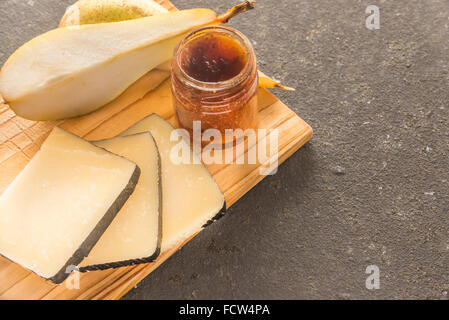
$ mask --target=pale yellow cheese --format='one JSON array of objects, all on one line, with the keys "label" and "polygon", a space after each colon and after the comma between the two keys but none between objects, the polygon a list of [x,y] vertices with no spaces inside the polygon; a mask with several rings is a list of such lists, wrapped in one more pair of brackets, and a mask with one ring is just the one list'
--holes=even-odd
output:
[{"label": "pale yellow cheese", "polygon": [[[169,249],[179,244],[198,231],[224,207],[224,196],[206,168],[201,164],[175,164],[170,158],[170,150],[180,142],[169,140],[173,128],[167,121],[154,114],[137,123],[120,135],[127,135],[141,132],[150,131],[155,139],[158,147],[161,159],[161,170],[163,197],[163,218],[162,251]],[[191,152],[190,157],[195,156],[187,144],[187,149]]]},{"label": "pale yellow cheese", "polygon": [[56,127],[42,145],[40,150],[0,197],[0,254],[20,264],[41,276],[51,278],[57,275],[61,280],[61,273],[77,249],[88,250],[89,244],[84,241],[95,232],[98,224],[124,194],[133,178],[138,178],[135,174],[137,166],[130,161],[98,147],[62,129]]},{"label": "pale yellow cheese", "polygon": [[129,260],[155,258],[160,250],[160,238],[161,234],[160,223],[161,199],[159,161],[159,154],[152,135],[148,132],[122,137],[116,137],[111,139],[92,142],[96,145],[116,154],[120,155],[136,163],[141,170],[140,178],[135,190],[86,259],[81,263],[81,267],[116,263],[115,267],[123,265],[137,263]]}]

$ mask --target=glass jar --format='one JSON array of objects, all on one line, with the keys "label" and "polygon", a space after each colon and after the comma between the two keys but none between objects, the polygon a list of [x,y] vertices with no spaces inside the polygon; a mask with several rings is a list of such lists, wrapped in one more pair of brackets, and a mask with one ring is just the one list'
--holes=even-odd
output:
[{"label": "glass jar", "polygon": [[[209,129],[218,129],[221,134],[223,144],[237,139],[249,130],[257,128],[258,105],[257,101],[258,77],[256,58],[252,45],[243,34],[232,28],[220,26],[206,26],[193,31],[186,35],[175,48],[171,71],[173,102],[175,114],[179,127],[187,129],[193,138],[193,121],[200,121],[201,133]],[[227,128],[234,130],[233,136],[226,135]]]}]

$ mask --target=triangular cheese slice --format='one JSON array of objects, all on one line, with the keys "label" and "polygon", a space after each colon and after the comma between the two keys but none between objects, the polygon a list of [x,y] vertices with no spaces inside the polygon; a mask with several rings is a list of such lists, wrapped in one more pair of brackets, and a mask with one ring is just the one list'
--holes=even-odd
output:
[{"label": "triangular cheese slice", "polygon": [[160,253],[162,230],[161,212],[162,208],[162,199],[160,175],[160,164],[159,153],[155,142],[150,132],[92,142],[97,146],[124,157],[136,163],[141,170],[140,179],[133,193],[86,259],[81,264],[80,271],[86,271],[113,268],[153,261]]},{"label": "triangular cheese slice", "polygon": [[196,157],[190,149],[189,145],[183,140],[179,141],[170,141],[170,136],[174,128],[158,115],[154,114],[145,118],[119,135],[123,136],[136,133],[150,131],[155,139],[158,147],[161,159],[161,169],[163,200],[163,216],[162,251],[172,248],[198,232],[205,226],[223,215],[225,208],[225,197],[211,175],[201,163],[177,164],[170,159],[170,151],[181,142],[188,145],[184,146],[191,152],[190,158]]},{"label": "triangular cheese slice", "polygon": [[140,170],[135,163],[96,146],[62,129],[55,127],[38,152],[0,197],[0,254],[41,276],[56,283],[62,282],[89,253],[133,191],[139,178]]}]

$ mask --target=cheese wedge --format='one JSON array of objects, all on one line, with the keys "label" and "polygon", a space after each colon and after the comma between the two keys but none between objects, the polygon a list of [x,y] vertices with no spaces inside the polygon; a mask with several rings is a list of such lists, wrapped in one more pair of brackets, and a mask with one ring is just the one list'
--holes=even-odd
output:
[{"label": "cheese wedge", "polygon": [[0,254],[41,276],[56,283],[62,282],[69,274],[87,255],[109,225],[133,191],[139,178],[140,170],[136,164],[122,157],[115,155],[84,140],[56,126],[43,144],[40,150],[4,192],[0,199]]},{"label": "cheese wedge", "polygon": [[177,141],[170,141],[170,137],[173,127],[166,121],[157,115],[153,114],[145,118],[125,131],[120,135],[127,135],[141,132],[150,131],[156,141],[161,157],[163,204],[162,252],[182,243],[186,239],[200,231],[204,227],[223,215],[225,208],[225,198],[213,178],[204,166],[196,158],[198,164],[182,164],[176,164],[170,160],[170,150],[179,143],[184,143],[191,153],[190,158],[196,157],[185,140]]},{"label": "cheese wedge", "polygon": [[161,213],[162,208],[159,153],[155,142],[150,132],[92,142],[96,145],[135,162],[141,170],[140,178],[135,190],[101,238],[94,247],[87,258],[80,265],[80,271],[86,271],[104,269],[149,262],[153,261],[159,254],[160,250],[162,232]]}]

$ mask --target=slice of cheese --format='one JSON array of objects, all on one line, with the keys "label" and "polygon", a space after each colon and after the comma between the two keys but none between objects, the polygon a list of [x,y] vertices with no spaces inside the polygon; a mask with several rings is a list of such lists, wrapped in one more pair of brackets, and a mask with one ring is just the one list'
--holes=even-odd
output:
[{"label": "slice of cheese", "polygon": [[140,168],[132,162],[98,147],[56,126],[43,144],[40,150],[4,192],[0,199],[0,254],[13,261],[18,263],[39,275],[56,283],[60,283],[68,276],[70,271],[84,259],[107,228],[133,191],[140,175]]},{"label": "slice of cheese", "polygon": [[151,262],[159,255],[161,242],[162,226],[160,217],[162,208],[159,153],[155,142],[150,132],[92,142],[96,145],[116,154],[120,155],[136,163],[141,170],[140,179],[133,193],[86,259],[81,264],[80,271],[86,271],[112,268],[141,263]]},{"label": "slice of cheese", "polygon": [[222,215],[225,209],[225,198],[213,178],[197,158],[197,164],[192,163],[188,164],[175,164],[170,157],[171,150],[180,143],[186,144],[186,149],[190,151],[190,158],[196,157],[190,149],[189,145],[183,140],[179,141],[170,141],[170,136],[174,128],[166,121],[157,115],[153,114],[140,121],[125,131],[120,135],[127,135],[141,132],[150,131],[155,139],[161,156],[161,169],[163,197],[163,211],[162,252],[180,244],[185,240]]}]

